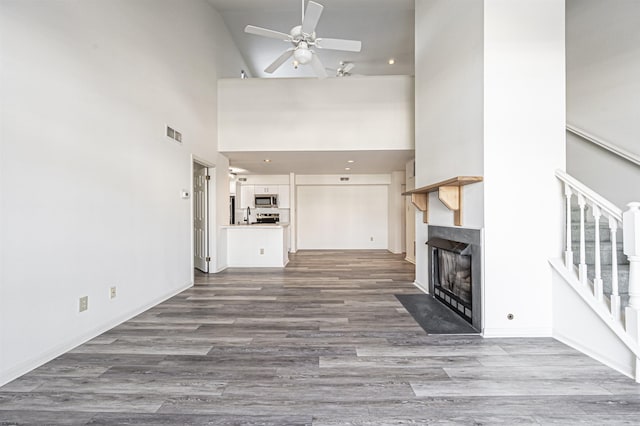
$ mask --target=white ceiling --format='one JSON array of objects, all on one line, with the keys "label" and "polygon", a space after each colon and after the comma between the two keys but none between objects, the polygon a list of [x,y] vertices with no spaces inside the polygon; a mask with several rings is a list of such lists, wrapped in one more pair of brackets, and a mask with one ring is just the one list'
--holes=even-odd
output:
[{"label": "white ceiling", "polygon": [[[362,41],[362,51],[358,53],[323,50],[318,53],[325,67],[336,69],[341,61],[347,61],[355,64],[352,74],[371,75],[414,75],[414,0],[314,0],[325,7],[316,30],[318,37],[353,39]],[[235,43],[247,63],[251,75],[255,77],[306,77],[313,76],[309,67],[300,66],[296,71],[290,63],[286,63],[271,75],[264,73],[264,69],[291,45],[275,39],[266,38],[244,33],[245,25],[253,25],[287,33],[302,20],[302,7],[301,0],[208,0],[221,14]],[[396,62],[392,66],[386,62],[393,57]]]},{"label": "white ceiling", "polygon": [[[319,56],[325,68],[337,69],[341,61],[352,62],[355,66],[351,73],[355,75],[414,75],[414,0],[314,0],[325,7],[316,30],[317,37],[353,39],[362,41],[362,51],[358,53],[321,50]],[[244,33],[245,25],[253,25],[287,33],[302,20],[302,0],[208,0],[221,15],[236,45],[248,66],[250,76],[265,78],[313,77],[310,67],[301,66],[296,71],[290,63],[286,63],[273,74],[266,74],[263,70],[291,45],[287,43]],[[291,172],[302,174],[370,174],[404,170],[406,162],[414,156],[413,151],[377,151],[309,152],[299,151],[295,152],[225,152],[231,166],[246,170],[251,174],[283,174]],[[395,65],[387,64],[390,57],[395,59]],[[350,159],[357,161],[351,165],[345,162]],[[272,159],[270,163],[263,162],[265,158]],[[351,171],[345,171],[345,167],[351,167]],[[336,72],[328,71],[330,76]]]},{"label": "white ceiling", "polygon": [[[392,151],[387,150],[383,151],[331,151],[297,152],[223,152],[229,159],[232,167],[246,170],[247,172],[241,171],[237,174],[287,174],[291,172],[298,174],[368,174],[387,173],[405,170],[405,163],[413,157],[413,151],[405,150],[398,150]],[[352,159],[355,163],[347,163]],[[271,160],[268,164],[265,159]],[[348,166],[351,170],[345,170]]]}]

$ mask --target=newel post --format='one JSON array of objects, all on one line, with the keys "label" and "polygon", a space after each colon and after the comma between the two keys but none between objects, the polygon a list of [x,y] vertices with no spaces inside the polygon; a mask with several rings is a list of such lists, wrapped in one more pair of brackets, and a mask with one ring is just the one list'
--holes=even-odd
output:
[{"label": "newel post", "polygon": [[[626,311],[626,330],[633,337],[636,342],[640,343],[640,202],[633,202],[628,204],[628,210],[623,213],[623,249],[624,253],[628,258],[630,264],[629,275],[629,301]],[[640,359],[636,358],[636,367],[635,376],[637,382],[640,382]]]}]

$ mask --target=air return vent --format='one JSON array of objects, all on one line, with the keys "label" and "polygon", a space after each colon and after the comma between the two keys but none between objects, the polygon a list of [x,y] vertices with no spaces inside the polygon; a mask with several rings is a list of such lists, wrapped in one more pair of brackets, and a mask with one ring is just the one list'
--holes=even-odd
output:
[{"label": "air return vent", "polygon": [[166,128],[166,136],[180,143],[182,143],[182,133],[178,131],[167,125]]}]

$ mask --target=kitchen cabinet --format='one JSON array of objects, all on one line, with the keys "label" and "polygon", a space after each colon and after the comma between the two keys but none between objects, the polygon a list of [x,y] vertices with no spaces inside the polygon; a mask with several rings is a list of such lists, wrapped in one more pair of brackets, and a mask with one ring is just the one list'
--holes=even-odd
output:
[{"label": "kitchen cabinet", "polygon": [[254,194],[258,195],[259,194],[278,194],[278,185],[263,186],[261,185],[254,185]]},{"label": "kitchen cabinet", "polygon": [[248,207],[253,208],[255,207],[254,202],[255,202],[254,197],[255,194],[254,189],[254,185],[242,185],[241,189],[240,206],[241,209],[245,209]]},{"label": "kitchen cabinet", "polygon": [[290,200],[289,185],[271,185],[267,186],[263,185],[242,185],[241,190],[240,208],[244,209],[248,207],[253,208],[255,207],[255,195],[267,194],[272,195],[278,195],[278,208],[282,208],[286,209],[290,208]]},{"label": "kitchen cabinet", "polygon": [[222,232],[227,235],[222,241],[226,241],[227,262],[229,267],[285,267],[289,261],[288,250],[289,252],[290,233],[288,225],[264,224],[266,225],[237,225],[221,226]]},{"label": "kitchen cabinet", "polygon": [[278,197],[278,207],[281,208],[290,208],[290,200],[289,185],[279,185],[277,186],[278,192],[277,191]]}]

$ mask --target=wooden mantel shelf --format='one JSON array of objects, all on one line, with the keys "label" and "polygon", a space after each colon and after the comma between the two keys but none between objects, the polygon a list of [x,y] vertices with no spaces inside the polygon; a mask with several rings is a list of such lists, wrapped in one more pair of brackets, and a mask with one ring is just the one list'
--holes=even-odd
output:
[{"label": "wooden mantel shelf", "polygon": [[403,193],[402,195],[411,196],[411,201],[419,210],[423,212],[423,222],[428,224],[428,194],[432,192],[438,192],[438,198],[445,206],[454,212],[454,224],[457,226],[462,226],[462,186],[474,183],[480,182],[484,179],[479,176],[459,176],[409,191]]}]

